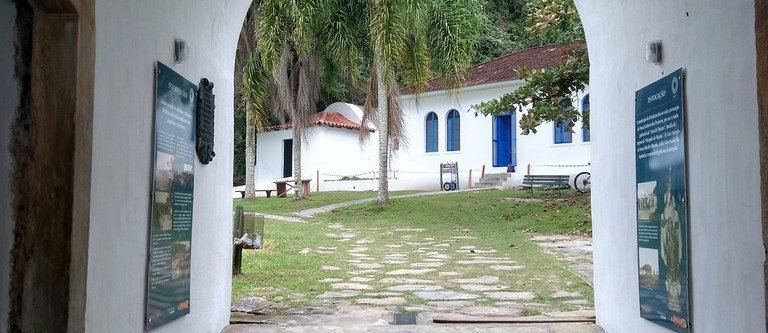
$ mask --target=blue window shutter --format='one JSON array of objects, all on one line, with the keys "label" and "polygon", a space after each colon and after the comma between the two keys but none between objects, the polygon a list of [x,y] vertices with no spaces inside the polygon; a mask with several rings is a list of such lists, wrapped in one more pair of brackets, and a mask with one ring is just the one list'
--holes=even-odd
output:
[{"label": "blue window shutter", "polygon": [[430,112],[427,116],[425,122],[425,152],[436,152],[438,145],[438,136],[437,138],[438,130],[438,121],[436,113]]},{"label": "blue window shutter", "polygon": [[569,119],[559,124],[556,121],[554,124],[554,143],[557,144],[568,143],[572,143],[572,135],[573,133],[569,131],[568,126],[573,120]]},{"label": "blue window shutter", "polygon": [[[582,115],[586,114],[584,113],[589,113],[590,109],[590,105],[589,94],[588,94],[584,96],[582,103]],[[591,140],[591,136],[590,129],[588,128],[583,126],[582,129],[582,142],[590,142]]]},{"label": "blue window shutter", "polygon": [[447,125],[446,137],[447,151],[456,151],[460,150],[460,116],[457,110],[453,109],[448,112],[446,119]]}]

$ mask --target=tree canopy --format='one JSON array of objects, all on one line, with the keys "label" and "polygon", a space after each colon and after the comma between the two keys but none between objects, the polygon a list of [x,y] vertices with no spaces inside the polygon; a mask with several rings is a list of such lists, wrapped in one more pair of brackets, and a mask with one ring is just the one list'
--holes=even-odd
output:
[{"label": "tree canopy", "polygon": [[[478,112],[486,115],[517,111],[521,112],[520,123],[523,134],[536,133],[536,127],[547,121],[562,123],[567,122],[572,132],[573,121],[581,119],[585,127],[589,128],[589,116],[588,111],[581,115],[571,99],[587,86],[589,75],[589,64],[583,29],[573,0],[534,0],[528,3],[529,21],[528,31],[532,40],[539,44],[572,44],[573,48],[563,55],[561,62],[554,67],[537,70],[522,68],[517,71],[526,82],[523,86],[496,99],[472,106]],[[528,105],[532,106],[523,114],[523,108]]]}]

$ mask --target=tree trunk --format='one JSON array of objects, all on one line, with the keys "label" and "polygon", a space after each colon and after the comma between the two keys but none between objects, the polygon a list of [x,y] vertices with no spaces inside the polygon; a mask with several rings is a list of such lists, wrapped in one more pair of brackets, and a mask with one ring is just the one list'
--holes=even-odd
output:
[{"label": "tree trunk", "polygon": [[388,163],[389,151],[388,128],[389,118],[386,79],[388,72],[384,69],[381,61],[381,57],[378,52],[374,51],[375,62],[377,67],[377,110],[379,121],[378,132],[379,130],[379,175],[378,198],[378,203],[389,203],[388,182]]},{"label": "tree trunk", "polygon": [[292,128],[293,138],[293,174],[295,178],[294,195],[294,200],[299,200],[303,199],[305,195],[303,191],[301,171],[301,154],[302,150],[301,148],[302,140],[301,131],[298,127],[295,120]]},{"label": "tree trunk", "polygon": [[246,183],[245,188],[245,199],[251,199],[255,197],[255,126],[250,123],[251,115],[251,107],[246,104],[246,122],[245,155],[245,179]]}]

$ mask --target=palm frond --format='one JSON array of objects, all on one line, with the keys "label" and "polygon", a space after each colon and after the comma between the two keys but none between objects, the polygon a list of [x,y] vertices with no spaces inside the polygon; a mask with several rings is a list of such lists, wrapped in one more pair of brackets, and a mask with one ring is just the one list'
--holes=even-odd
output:
[{"label": "palm frond", "polygon": [[407,135],[404,117],[400,101],[400,88],[395,80],[389,84],[389,90],[387,95],[388,99],[387,107],[388,107],[387,113],[388,119],[389,152],[392,154],[396,150],[407,147]]},{"label": "palm frond", "polygon": [[274,90],[272,103],[273,105],[274,114],[282,121],[284,121],[292,116],[295,106],[293,96],[293,86],[289,76],[289,67],[292,63],[293,56],[287,45],[283,49],[276,69],[273,73]]},{"label": "palm frond", "polygon": [[292,69],[297,73],[295,109],[291,121],[293,126],[302,130],[302,138],[306,139],[308,131],[304,131],[312,125],[317,108],[316,106],[319,96],[319,72],[316,65],[315,60],[311,53],[300,55]]},{"label": "palm frond", "polygon": [[427,21],[427,35],[439,37],[429,39],[429,48],[436,74],[442,78],[446,87],[454,89],[459,87],[465,78],[467,68],[470,66],[474,50],[479,40],[480,35],[478,27],[482,21],[482,3],[477,0],[442,0],[434,3],[430,11],[430,15]]},{"label": "palm frond", "polygon": [[263,131],[268,122],[269,114],[269,109],[268,105],[270,97],[269,91],[270,87],[269,83],[270,79],[269,73],[262,67],[261,59],[257,53],[252,53],[244,67],[241,77],[241,87],[242,101],[249,112],[248,122],[256,127],[258,131]]},{"label": "palm frond", "polygon": [[359,143],[362,145],[367,139],[369,135],[369,131],[364,128],[366,124],[370,123],[374,124],[378,124],[378,111],[377,113],[378,103],[377,90],[378,74],[375,66],[371,66],[371,71],[370,80],[368,86],[367,96],[363,108],[363,116],[361,120],[361,125],[359,132]]},{"label": "palm frond", "polygon": [[[258,39],[257,50],[261,55],[263,67],[269,71],[274,72],[277,70],[282,54],[288,42],[287,36],[290,36],[289,21],[287,15],[289,15],[287,6],[283,0],[263,0],[259,9],[259,14],[258,27],[256,30],[256,39]],[[272,74],[277,77],[277,72]]]}]

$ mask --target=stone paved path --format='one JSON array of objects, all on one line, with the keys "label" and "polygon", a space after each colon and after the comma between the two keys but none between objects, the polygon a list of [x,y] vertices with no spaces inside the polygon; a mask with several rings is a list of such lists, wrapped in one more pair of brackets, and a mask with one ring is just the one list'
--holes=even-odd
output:
[{"label": "stone paved path", "polygon": [[[349,309],[358,309],[358,315],[381,310],[391,315],[395,312],[419,313],[419,322],[431,323],[431,316],[447,314],[490,317],[546,314],[566,307],[587,316],[594,314],[591,302],[574,290],[559,290],[546,295],[537,294],[508,277],[525,271],[527,267],[508,255],[484,246],[481,239],[465,235],[463,230],[457,230],[456,234],[442,239],[434,239],[426,229],[407,228],[359,230],[337,222],[326,225],[328,242],[316,248],[305,248],[299,253],[327,255],[334,258],[333,264],[320,268],[326,271],[338,272],[338,277],[318,279],[317,283],[326,286],[328,291],[319,295],[307,307],[290,309],[287,305],[270,301],[268,295],[251,297],[238,301],[233,307],[234,312],[262,315],[288,314],[289,316],[270,317],[269,323],[277,323],[291,316],[295,316],[292,326],[298,327],[303,322],[318,320],[315,316],[332,316],[350,315]],[[588,237],[554,235],[556,236],[533,236],[532,240],[544,250],[584,277],[590,285],[592,280],[591,241]],[[365,199],[302,211],[293,214],[304,218],[352,205],[375,200]],[[304,221],[298,217],[269,216],[265,218],[294,222]],[[386,236],[387,244],[376,246],[376,251],[369,249],[378,240],[372,235]],[[582,326],[571,332],[597,332],[594,325]],[[548,326],[540,330],[532,329],[519,332],[561,332]],[[430,192],[398,197],[411,197],[440,194],[449,192]],[[392,318],[376,318],[388,326]],[[307,326],[325,330],[320,323]],[[291,295],[291,298],[302,299],[304,295]],[[553,306],[551,301],[560,302],[561,306]],[[300,329],[280,330],[304,332]],[[333,329],[332,331],[358,331]]]},{"label": "stone paved path", "polygon": [[[292,214],[305,218],[310,218],[317,214],[330,212],[335,209],[342,208],[358,204],[376,201],[376,198],[370,198],[368,199],[363,199],[357,200],[315,208],[300,211]],[[476,188],[472,189],[469,189],[453,191],[425,192],[404,195],[392,196],[391,199],[404,198],[449,194],[461,192],[484,190],[484,188]]]}]

